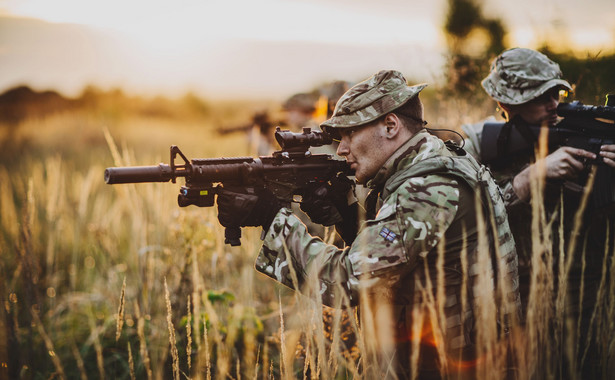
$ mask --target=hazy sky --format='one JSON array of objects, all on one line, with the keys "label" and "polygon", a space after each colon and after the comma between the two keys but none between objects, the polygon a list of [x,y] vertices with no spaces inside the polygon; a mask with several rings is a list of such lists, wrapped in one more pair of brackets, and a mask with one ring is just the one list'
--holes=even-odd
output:
[{"label": "hazy sky", "polygon": [[[0,33],[0,90],[22,83],[41,88],[55,88],[70,95],[77,94],[88,82],[104,87],[121,86],[131,91],[152,91],[176,94],[189,90],[209,96],[285,96],[294,92],[308,90],[321,82],[336,79],[359,80],[383,68],[397,69],[416,81],[433,82],[439,79],[445,50],[442,26],[447,8],[447,0],[314,0],[310,1],[282,0],[0,0]],[[515,0],[484,0],[485,14],[501,17],[507,25],[513,45],[533,47],[537,41],[557,37],[580,50],[614,49],[615,45],[615,0]]]}]

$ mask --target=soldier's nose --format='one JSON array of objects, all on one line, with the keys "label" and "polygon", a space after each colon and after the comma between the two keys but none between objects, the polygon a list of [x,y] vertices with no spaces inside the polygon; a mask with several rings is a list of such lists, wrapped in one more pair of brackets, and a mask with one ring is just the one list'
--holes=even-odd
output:
[{"label": "soldier's nose", "polygon": [[345,156],[349,154],[349,151],[347,142],[345,138],[342,138],[338,146],[336,153],[340,156]]}]

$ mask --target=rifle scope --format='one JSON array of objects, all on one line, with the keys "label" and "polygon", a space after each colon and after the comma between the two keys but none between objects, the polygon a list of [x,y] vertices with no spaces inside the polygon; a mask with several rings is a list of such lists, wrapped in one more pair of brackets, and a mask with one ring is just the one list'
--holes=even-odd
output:
[{"label": "rifle scope", "polygon": [[283,150],[290,150],[299,148],[306,150],[310,147],[316,147],[330,144],[332,143],[332,139],[330,135],[326,133],[318,131],[313,131],[308,127],[304,128],[302,133],[293,132],[286,130],[282,130],[278,127],[276,127],[275,136],[277,142]]},{"label": "rifle scope", "polygon": [[557,107],[557,114],[562,117],[587,118],[601,118],[615,121],[615,106],[611,106],[607,105],[603,106],[584,105],[578,101],[575,101],[571,103],[560,103]]}]

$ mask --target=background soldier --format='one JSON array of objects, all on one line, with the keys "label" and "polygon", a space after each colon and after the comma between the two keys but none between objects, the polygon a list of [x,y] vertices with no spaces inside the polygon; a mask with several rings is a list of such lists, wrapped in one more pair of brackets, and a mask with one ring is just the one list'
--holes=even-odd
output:
[{"label": "background soldier", "polygon": [[314,113],[317,109],[318,95],[314,92],[310,93],[298,93],[293,95],[282,104],[282,108],[285,114],[285,118],[291,129],[298,131],[305,127],[309,127],[313,129],[317,128],[318,124],[314,120]]},{"label": "background soldier", "polygon": [[[535,163],[534,148],[506,158],[506,165],[493,165],[491,169],[502,190],[520,261],[520,283],[522,301],[526,309],[530,298],[531,266],[534,239],[538,237],[538,232],[532,230],[533,211],[531,204],[531,187],[538,175],[544,175],[546,182],[544,194],[537,200],[544,203],[547,221],[553,221],[551,253],[554,259],[553,271],[555,276],[553,285],[557,293],[560,244],[566,248],[576,222],[574,218],[580,203],[583,191],[583,182],[587,177],[590,166],[584,164],[585,160],[597,158],[594,153],[580,149],[564,146],[547,155],[541,163]],[[507,121],[519,118],[531,125],[553,127],[559,121],[556,111],[560,98],[560,90],[572,91],[571,85],[564,80],[558,64],[539,52],[529,49],[515,48],[503,52],[493,61],[490,74],[483,80],[482,85],[488,95],[496,101]],[[577,243],[572,251],[566,251],[566,256],[573,255],[571,271],[568,276],[568,313],[575,325],[581,313],[581,338],[578,342],[579,356],[583,354],[591,317],[596,302],[606,248],[611,252],[613,247],[605,247],[607,219],[610,219],[611,237],[613,236],[613,204],[600,208],[590,205],[586,210]],[[486,145],[499,143],[484,139],[483,129],[485,122],[465,126],[461,127],[467,136],[465,149],[480,162]],[[606,165],[615,168],[615,145],[603,145],[600,153]],[[585,376],[596,370],[598,353],[590,350],[588,357]],[[560,221],[563,225],[563,236],[567,241],[560,241]],[[539,164],[544,164],[544,174],[537,170]],[[535,302],[544,304],[544,299],[535,298]],[[583,296],[582,305],[578,305],[581,291]],[[560,199],[563,199],[563,218],[560,206]],[[592,350],[596,349],[595,342],[590,345]],[[587,267],[583,273],[584,261]],[[532,148],[536,141],[531,141]]]},{"label": "background soldier", "polygon": [[[508,324],[518,310],[517,259],[503,204],[494,181],[470,156],[459,155],[425,130],[422,104],[417,95],[426,85],[408,86],[401,72],[382,71],[350,89],[339,101],[331,118],[322,124],[322,128],[340,138],[338,150],[356,172],[356,180],[373,189],[366,202],[367,217],[355,238],[356,218],[354,208],[345,201],[346,189],[337,192],[334,185],[327,185],[327,192],[338,197],[305,199],[304,208],[315,221],[327,223],[327,216],[320,213],[322,203],[329,200],[344,218],[344,225],[337,226],[350,246],[340,249],[310,236],[303,225],[290,209],[281,207],[275,197],[264,188],[253,194],[223,191],[218,194],[218,216],[222,225],[262,226],[265,232],[263,246],[256,261],[257,270],[282,283],[335,307],[361,305],[362,329],[368,332],[370,326],[379,332],[371,337],[381,339],[378,354],[383,357],[380,377],[390,364],[399,378],[440,378],[440,373],[471,375],[474,370],[471,364],[477,353],[475,325],[488,325],[474,308],[477,304],[488,305],[482,297],[491,292],[474,292],[475,288],[488,290],[493,283],[493,264],[498,263],[498,285],[507,291],[500,301],[500,319],[506,332]],[[493,232],[490,224],[481,224],[476,209],[484,219],[492,209],[497,223]],[[420,336],[415,342],[419,348],[419,367],[412,367],[413,336]],[[435,303],[442,314],[430,314],[426,309]],[[464,268],[468,268],[469,283],[464,283]],[[370,325],[368,315],[372,315],[375,322]],[[316,288],[310,288],[311,280],[316,282]],[[495,243],[500,257],[495,256]]]}]

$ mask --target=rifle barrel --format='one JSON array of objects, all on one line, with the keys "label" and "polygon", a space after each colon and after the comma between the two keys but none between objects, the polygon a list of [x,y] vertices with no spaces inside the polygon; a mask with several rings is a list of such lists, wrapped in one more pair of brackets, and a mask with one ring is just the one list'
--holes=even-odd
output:
[{"label": "rifle barrel", "polygon": [[111,167],[106,169],[104,175],[104,179],[107,184],[143,183],[146,182],[167,182],[176,177],[168,164],[160,164],[155,166],[143,166],[121,167]]}]

